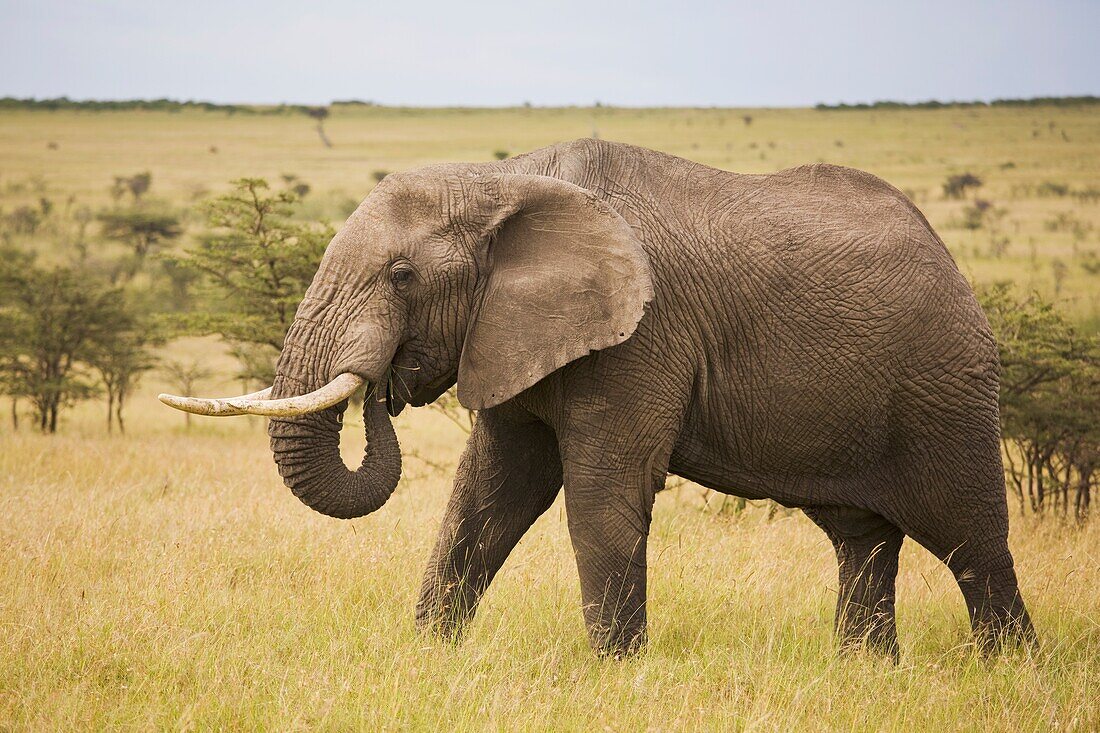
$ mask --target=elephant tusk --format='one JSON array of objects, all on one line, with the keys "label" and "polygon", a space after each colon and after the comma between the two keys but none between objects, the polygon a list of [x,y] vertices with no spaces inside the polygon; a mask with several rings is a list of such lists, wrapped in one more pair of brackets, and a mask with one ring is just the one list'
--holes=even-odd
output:
[{"label": "elephant tusk", "polygon": [[168,394],[159,394],[158,399],[165,404],[183,411],[206,416],[230,416],[250,414],[280,417],[294,416],[320,411],[347,399],[357,389],[365,383],[364,379],[353,374],[343,372],[323,387],[308,394],[270,401],[271,388],[236,397],[226,398],[202,398],[184,397]]},{"label": "elephant tusk", "polygon": [[266,400],[270,395],[272,388],[268,387],[263,390],[232,398],[205,398],[185,397],[163,393],[157,396],[161,402],[176,409],[195,414],[210,416],[231,416],[247,414],[244,410],[229,405],[229,400]]},{"label": "elephant tusk", "polygon": [[342,373],[327,384],[319,389],[304,395],[275,400],[254,399],[248,396],[224,400],[225,404],[244,413],[276,417],[287,417],[308,414],[328,408],[349,398],[366,380],[354,374]]}]

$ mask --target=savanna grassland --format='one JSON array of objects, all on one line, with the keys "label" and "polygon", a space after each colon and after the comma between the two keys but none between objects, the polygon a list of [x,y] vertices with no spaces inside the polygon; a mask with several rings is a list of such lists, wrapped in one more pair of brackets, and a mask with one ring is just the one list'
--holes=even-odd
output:
[{"label": "savanna grassland", "polygon": [[[278,480],[260,418],[185,420],[154,400],[172,385],[154,369],[129,403],[126,435],[105,434],[102,402],[90,401],[64,413],[56,436],[0,425],[0,728],[608,730],[1100,730],[1100,520],[1080,525],[1013,512],[1012,544],[1023,591],[1040,634],[1040,647],[986,660],[972,653],[961,595],[947,570],[920,547],[906,543],[898,585],[899,665],[869,655],[837,655],[830,635],[837,583],[833,549],[823,534],[800,514],[734,505],[691,484],[680,484],[658,496],[650,545],[650,645],[640,657],[621,662],[595,659],[588,650],[579,607],[579,589],[561,501],[533,526],[496,580],[465,640],[455,647],[416,633],[411,612],[465,433],[435,411],[408,411],[395,421],[407,455],[404,477],[391,501],[377,514],[347,523],[318,516],[300,504]],[[659,149],[729,170],[759,173],[817,160],[856,166],[878,174],[912,196],[976,284],[1010,279],[1051,299],[1087,331],[1100,320],[1100,107],[1044,107],[850,111],[549,109],[441,110],[335,107],[324,128],[334,147],[323,147],[312,120],[299,114],[3,111],[0,115],[0,210],[49,199],[58,207],[107,207],[112,177],[150,171],[150,196],[183,211],[242,176],[294,175],[311,186],[301,215],[338,224],[375,183],[376,174],[444,160],[481,160],[591,134]],[[197,386],[202,393],[240,392],[235,362],[217,340],[182,338],[161,348],[162,356],[200,358],[214,373]],[[64,244],[45,236],[22,240],[50,261],[71,257]],[[983,182],[957,198],[944,197],[944,180],[968,172]],[[344,457],[357,461],[363,440],[348,419]],[[175,247],[188,247],[191,226]]]}]

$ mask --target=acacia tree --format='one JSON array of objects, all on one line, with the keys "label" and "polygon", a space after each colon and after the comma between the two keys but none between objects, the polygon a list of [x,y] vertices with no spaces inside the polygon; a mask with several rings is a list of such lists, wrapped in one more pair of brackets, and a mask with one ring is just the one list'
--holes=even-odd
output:
[{"label": "acacia tree", "polygon": [[11,276],[7,273],[21,271],[33,265],[34,256],[17,248],[5,246],[0,249],[0,391],[10,398],[10,412],[13,430],[19,430],[19,399],[25,396],[19,367],[20,345],[24,338],[25,320],[19,308],[14,289],[9,287]]},{"label": "acacia tree", "polygon": [[122,274],[129,278],[133,277],[141,267],[149,254],[159,249],[171,241],[177,239],[183,232],[178,217],[172,214],[139,208],[119,209],[102,212],[98,216],[105,237],[123,242],[132,249],[133,257],[128,263],[124,263]]},{"label": "acacia tree", "polygon": [[330,111],[328,107],[306,107],[304,113],[316,121],[316,130],[322,142],[327,148],[331,148],[332,144],[325,132],[324,127],[324,121],[330,116]]},{"label": "acacia tree", "polygon": [[120,433],[125,433],[123,413],[126,401],[144,373],[155,367],[157,361],[149,349],[163,341],[149,320],[138,316],[135,310],[126,303],[127,307],[120,307],[107,314],[111,320],[105,325],[111,337],[94,343],[87,358],[88,362],[98,373],[107,395],[107,428],[110,433],[116,424]]},{"label": "acacia tree", "polygon": [[95,394],[95,388],[83,367],[99,344],[107,343],[113,336],[112,323],[117,322],[122,293],[118,289],[105,286],[88,272],[64,267],[45,269],[26,261],[15,267],[5,259],[0,265],[0,290],[3,294],[4,325],[7,332],[5,349],[9,355],[7,382],[9,393],[27,398],[35,408],[38,426],[44,432],[56,432],[59,413],[64,407]]},{"label": "acacia tree", "polygon": [[[172,360],[166,363],[161,367],[161,371],[170,379],[180,395],[185,396],[194,396],[195,388],[198,383],[213,376],[213,372],[199,362],[194,360],[186,362]],[[191,412],[184,412],[185,426],[188,431],[191,426]]]},{"label": "acacia tree", "polygon": [[1082,335],[1049,304],[1033,294],[1019,301],[1006,283],[982,290],[979,295],[999,343],[1001,367],[1000,409],[1009,482],[1023,511],[1026,507],[1039,516],[1057,508],[1067,514],[1072,503],[1075,516],[1081,521],[1087,516],[1100,457],[1100,340]]},{"label": "acacia tree", "polygon": [[233,192],[217,198],[207,205],[206,214],[209,231],[199,238],[199,244],[176,259],[180,267],[190,268],[201,276],[205,290],[207,310],[191,318],[187,329],[196,333],[217,333],[230,342],[242,366],[241,378],[271,383],[275,359],[282,348],[285,334],[292,322],[297,307],[315,273],[325,249],[334,232],[329,225],[304,223],[291,219],[299,198],[291,191],[271,192],[266,182],[258,177],[235,180]]}]

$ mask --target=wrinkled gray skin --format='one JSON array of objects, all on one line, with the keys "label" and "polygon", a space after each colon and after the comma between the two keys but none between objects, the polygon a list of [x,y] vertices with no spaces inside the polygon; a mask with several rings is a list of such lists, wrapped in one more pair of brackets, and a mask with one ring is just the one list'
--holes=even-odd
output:
[{"label": "wrinkled gray skin", "polygon": [[[895,655],[894,586],[902,537],[909,536],[947,563],[960,585],[980,645],[1033,638],[1007,543],[1008,520],[998,435],[998,366],[996,345],[971,289],[925,218],[900,192],[867,172],[815,164],[766,175],[737,175],[634,146],[581,139],[497,163],[441,165],[387,177],[364,201],[332,242],[286,339],[272,398],[312,391],[343,371],[361,375],[381,394],[389,384],[389,412],[430,402],[457,381],[461,402],[480,411],[463,456],[416,610],[420,626],[456,637],[516,542],[563,489],[591,644],[598,652],[618,655],[636,649],[646,637],[646,544],[655,494],[670,472],[723,492],[800,507],[834,542],[840,571],[836,629],[844,645],[865,643]],[[271,421],[271,443],[282,474],[296,495],[316,510],[342,518],[378,510],[400,478],[400,454],[384,405],[371,398],[365,406],[369,446],[362,468],[350,473],[338,459],[338,428],[344,404],[315,415]]]}]

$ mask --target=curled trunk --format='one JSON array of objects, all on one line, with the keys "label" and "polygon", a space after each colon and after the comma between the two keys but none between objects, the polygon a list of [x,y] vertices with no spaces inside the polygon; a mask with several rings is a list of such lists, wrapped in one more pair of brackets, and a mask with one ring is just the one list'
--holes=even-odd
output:
[{"label": "curled trunk", "polygon": [[[271,419],[269,426],[271,447],[282,478],[295,495],[309,507],[328,516],[347,519],[366,515],[379,509],[394,491],[401,474],[400,448],[385,404],[372,397],[368,388],[368,396],[364,403],[364,421],[366,428],[367,446],[362,463],[356,471],[347,469],[340,455],[340,429],[347,400],[321,411],[303,415]],[[288,384],[295,380],[280,375],[274,382],[273,396],[297,394]]]}]

